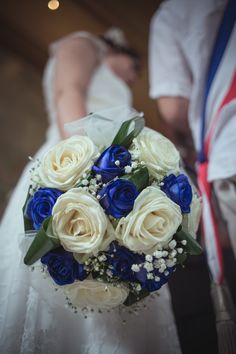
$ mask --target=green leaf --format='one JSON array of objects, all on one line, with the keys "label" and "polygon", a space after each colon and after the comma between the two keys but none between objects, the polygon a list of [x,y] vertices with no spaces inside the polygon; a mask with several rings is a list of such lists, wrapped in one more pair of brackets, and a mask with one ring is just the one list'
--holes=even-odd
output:
[{"label": "green leaf", "polygon": [[144,298],[149,295],[149,294],[148,290],[144,289],[142,289],[139,293],[139,295],[138,296],[131,291],[130,290],[129,294],[124,303],[125,306],[130,306]]},{"label": "green leaf", "polygon": [[134,183],[136,186],[139,192],[140,192],[149,185],[149,173],[147,167],[141,167],[131,174],[128,174],[121,177],[122,179],[126,179]]},{"label": "green leaf", "polygon": [[34,230],[34,227],[31,219],[29,219],[25,214],[24,217],[24,227],[25,231],[29,231]]},{"label": "green leaf", "polygon": [[178,253],[176,256],[177,260],[177,264],[183,265],[184,261],[185,262],[187,258],[187,254],[188,253],[184,252],[181,254]]},{"label": "green leaf", "polygon": [[203,251],[200,245],[190,234],[186,232],[182,229],[175,234],[175,239],[178,241],[186,240],[187,242],[186,246],[184,246],[185,250],[186,251],[191,255],[200,255]]},{"label": "green leaf", "polygon": [[29,192],[30,191],[30,187],[29,187],[27,195],[26,200],[22,209],[23,212],[24,226],[25,231],[30,231],[34,229],[32,220],[28,218],[27,213],[26,215],[28,203],[30,198],[31,198],[31,196]]},{"label": "green leaf", "polygon": [[[112,143],[112,144],[116,144],[121,145],[127,148],[130,146],[133,140],[142,130],[144,128],[145,122],[144,118],[140,116],[137,116],[133,118],[124,122],[121,126]],[[130,126],[133,122],[134,123],[134,127],[132,131],[130,132],[129,133]]]},{"label": "green leaf", "polygon": [[58,239],[47,236],[52,234],[51,221],[51,217],[48,217],[43,223],[40,229],[36,235],[31,245],[28,250],[26,255],[24,259],[24,263],[27,265],[31,265],[41,258],[43,256],[48,252],[60,246],[59,240],[56,240]]}]

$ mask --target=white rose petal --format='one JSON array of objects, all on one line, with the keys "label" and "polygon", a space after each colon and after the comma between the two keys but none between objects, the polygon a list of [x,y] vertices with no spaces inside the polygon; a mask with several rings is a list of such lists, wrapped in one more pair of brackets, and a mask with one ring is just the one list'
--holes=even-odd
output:
[{"label": "white rose petal", "polygon": [[179,171],[180,156],[179,153],[171,141],[160,134],[154,131],[146,129],[137,137],[134,148],[139,150],[140,155],[139,156],[140,161],[144,161],[149,171],[150,175],[160,180],[169,172],[176,173]]},{"label": "white rose petal", "polygon": [[68,190],[76,185],[85,172],[92,166],[93,160],[97,157],[98,151],[97,147],[94,144],[91,139],[85,136],[74,136],[70,138],[60,142],[45,154],[38,169],[39,184],[46,187],[57,188],[63,191]]},{"label": "white rose petal", "polygon": [[133,209],[125,218],[121,218],[116,229],[117,237],[123,245],[133,251],[140,251],[151,255],[159,246],[166,246],[173,236],[182,221],[182,216],[180,207],[168,198],[165,193],[156,187],[150,186],[142,191],[135,201]]},{"label": "white rose petal", "polygon": [[189,233],[192,237],[196,239],[196,235],[199,225],[201,214],[201,200],[195,193],[193,196],[192,202],[190,206],[190,213],[184,215],[183,220],[182,226],[183,230]]},{"label": "white rose petal", "polygon": [[107,229],[102,241],[100,245],[98,250],[92,250],[92,252],[86,253],[73,253],[74,258],[80,263],[83,263],[87,261],[91,256],[96,255],[97,252],[100,251],[105,251],[108,247],[110,243],[114,240],[115,240],[116,234],[115,236],[115,231],[109,219],[107,217]]},{"label": "white rose petal", "polygon": [[61,195],[57,200],[52,211],[52,224],[53,232],[59,240],[61,244],[66,250],[77,253],[87,253],[96,252],[102,248],[104,243],[109,245],[109,240],[106,240],[106,233],[108,226],[108,220],[102,208],[96,198],[92,196],[87,192],[74,188]]},{"label": "white rose petal", "polygon": [[81,282],[76,282],[70,285],[66,285],[64,288],[65,292],[71,301],[74,306],[83,307],[89,306],[96,307],[103,309],[107,309],[112,308],[124,303],[128,295],[129,291],[126,287],[123,286],[117,287],[110,284],[103,283],[95,280],[85,280]]}]

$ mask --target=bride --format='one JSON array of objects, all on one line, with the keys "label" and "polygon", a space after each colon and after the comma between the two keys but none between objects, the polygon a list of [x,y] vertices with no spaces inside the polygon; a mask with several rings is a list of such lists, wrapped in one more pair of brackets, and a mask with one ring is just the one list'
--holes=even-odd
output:
[{"label": "bride", "polygon": [[[61,295],[48,286],[47,282],[38,271],[30,271],[23,263],[22,241],[24,237],[23,220],[21,211],[30,181],[29,169],[33,166],[29,163],[26,167],[16,187],[2,220],[0,232],[1,261],[0,268],[0,352],[4,354],[50,354],[59,354],[65,352],[69,354],[145,354],[180,354],[180,349],[171,304],[168,288],[164,286],[160,292],[160,296],[145,303],[145,308],[141,309],[138,315],[130,314],[121,314],[115,310],[108,313],[89,313],[86,319],[80,314],[75,314],[64,306],[65,301]],[[46,141],[36,155],[37,159],[61,138],[65,138],[69,135],[64,129],[64,124],[84,116],[88,113],[115,106],[123,105],[131,107],[132,101],[130,87],[137,78],[139,66],[139,59],[135,52],[129,49],[121,32],[112,30],[103,37],[99,39],[86,32],[75,33],[53,44],[50,49],[51,53],[45,72],[43,84],[50,122]]]}]

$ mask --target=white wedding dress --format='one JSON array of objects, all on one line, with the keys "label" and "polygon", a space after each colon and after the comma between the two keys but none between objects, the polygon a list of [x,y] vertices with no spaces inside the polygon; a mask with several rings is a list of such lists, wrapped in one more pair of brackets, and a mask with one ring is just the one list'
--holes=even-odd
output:
[{"label": "white wedding dress", "polygon": [[[0,267],[0,354],[7,354],[100,354],[180,354],[180,350],[168,287],[163,287],[160,291],[160,296],[145,302],[148,309],[142,309],[138,315],[121,314],[116,310],[109,313],[89,313],[87,320],[79,313],[75,314],[65,307],[65,300],[60,292],[49,286],[48,282],[38,270],[32,271],[22,263],[22,241],[24,237],[22,210],[30,180],[29,170],[32,163],[28,163],[13,193],[2,220],[0,231],[0,250],[1,254]],[[91,82],[88,95],[88,111],[95,111],[115,105],[131,105],[131,94],[127,86],[103,64],[97,70]],[[53,78],[55,63],[52,56],[47,67],[44,84],[50,119],[50,125],[46,142],[35,156],[39,157],[59,140],[59,134],[56,124],[52,93]],[[122,323],[125,317],[126,324]]]}]

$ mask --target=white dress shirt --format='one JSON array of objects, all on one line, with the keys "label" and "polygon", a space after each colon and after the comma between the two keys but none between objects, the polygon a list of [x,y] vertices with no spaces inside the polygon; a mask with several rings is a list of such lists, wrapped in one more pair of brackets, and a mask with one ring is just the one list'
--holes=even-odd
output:
[{"label": "white dress shirt", "polygon": [[[226,0],[166,0],[152,18],[150,31],[149,54],[150,97],[154,99],[163,96],[180,96],[190,99],[189,112],[189,122],[197,151],[200,147],[200,124],[203,94],[209,60],[226,3]],[[209,169],[208,179],[211,181],[236,175],[236,100],[222,110],[210,150]],[[229,87],[233,73],[236,68],[236,30],[235,27],[215,78],[208,99],[206,121],[207,130],[211,121]]]}]

